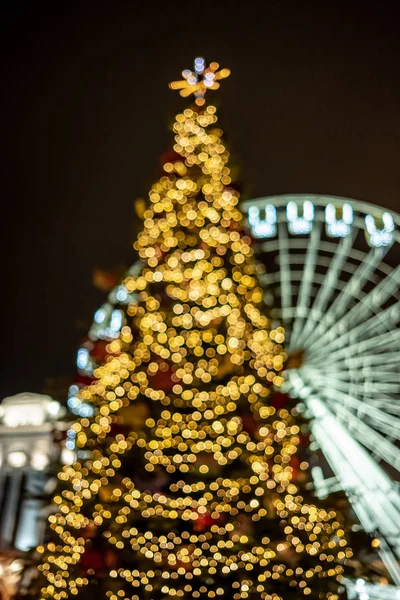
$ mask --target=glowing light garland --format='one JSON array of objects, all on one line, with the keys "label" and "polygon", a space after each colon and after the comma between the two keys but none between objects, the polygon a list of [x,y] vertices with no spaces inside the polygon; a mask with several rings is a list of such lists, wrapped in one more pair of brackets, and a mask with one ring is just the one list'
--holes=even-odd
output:
[{"label": "glowing light garland", "polygon": [[[114,558],[109,564],[107,597],[112,600],[128,597],[133,600],[184,598],[261,598],[265,600],[286,600],[285,589],[300,597],[335,599],[345,560],[352,556],[336,514],[305,503],[293,479],[291,461],[300,442],[298,425],[290,411],[270,405],[271,385],[282,385],[284,329],[272,326],[262,307],[263,293],[256,278],[261,269],[254,263],[251,239],[243,232],[237,192],[232,188],[227,153],[217,121],[216,108],[203,102],[204,88],[215,89],[218,72],[213,62],[208,69],[198,59],[183,91],[196,94],[196,105],[177,115],[174,125],[176,161],[164,164],[165,175],[150,189],[151,208],[144,213],[144,228],[135,245],[145,265],[140,275],[126,277],[122,289],[138,298],[127,306],[120,335],[109,343],[107,362],[95,370],[96,381],[80,393],[80,399],[94,408],[93,418],[82,417],[72,426],[75,447],[86,453],[86,459],[65,467],[59,475],[61,489],[53,499],[58,511],[50,517],[50,525],[60,540],[38,550],[44,554],[40,569],[47,580],[40,598],[58,600],[77,595],[96,574],[93,567],[82,573],[81,564],[95,534],[105,540]],[[128,475],[122,470],[125,462],[132,454],[148,475],[147,483],[140,481],[141,470]],[[132,407],[135,411],[135,424],[129,432],[118,430],[122,414]],[[244,414],[252,415],[253,429],[245,424]]]}]

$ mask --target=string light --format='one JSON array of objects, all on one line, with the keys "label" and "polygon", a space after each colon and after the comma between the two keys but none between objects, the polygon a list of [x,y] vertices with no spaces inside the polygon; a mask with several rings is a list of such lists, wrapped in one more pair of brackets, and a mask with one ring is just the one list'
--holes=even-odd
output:
[{"label": "string light", "polygon": [[[232,187],[226,147],[217,121],[216,108],[202,101],[178,114],[174,124],[176,160],[164,163],[165,173],[149,192],[150,207],[144,213],[144,227],[134,245],[145,266],[139,275],[126,277],[121,290],[135,298],[118,316],[118,336],[108,346],[108,359],[95,372],[96,381],[80,392],[80,400],[93,408],[93,417],[80,417],[71,428],[75,449],[87,458],[66,467],[59,473],[60,487],[54,500],[57,510],[48,521],[58,540],[38,549],[44,555],[40,568],[46,580],[40,598],[59,600],[79,594],[96,573],[91,566],[83,573],[82,562],[95,536],[101,536],[114,557],[108,569],[106,596],[111,600],[166,598],[261,598],[265,600],[284,600],[280,591],[295,589],[297,597],[336,598],[329,590],[342,576],[344,561],[352,555],[335,514],[305,503],[294,481],[291,461],[300,442],[300,430],[293,415],[284,408],[277,410],[270,402],[271,386],[281,387],[285,360],[283,327],[275,327],[263,310],[263,292],[258,283],[259,266],[255,265],[251,239],[244,233],[237,193]],[[204,91],[217,88],[216,80],[230,74],[213,63],[207,69],[203,60],[196,59],[194,72],[184,72],[185,81],[170,86],[203,101]],[[134,425],[128,431],[117,427],[128,409],[134,409]],[[323,577],[327,594],[313,593],[314,583]],[[132,473],[123,466],[132,463],[132,455],[139,466]]]}]

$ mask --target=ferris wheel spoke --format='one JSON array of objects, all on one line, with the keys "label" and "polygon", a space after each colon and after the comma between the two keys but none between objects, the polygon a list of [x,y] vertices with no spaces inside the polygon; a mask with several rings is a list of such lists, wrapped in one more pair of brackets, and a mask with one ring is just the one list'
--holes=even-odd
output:
[{"label": "ferris wheel spoke", "polygon": [[364,337],[368,337],[372,334],[378,334],[386,331],[390,332],[400,321],[400,302],[396,302],[387,308],[379,312],[376,312],[366,320],[351,328],[340,337],[345,338],[361,339]]},{"label": "ferris wheel spoke", "polygon": [[[373,353],[365,353],[361,356],[344,357],[336,360],[329,365],[329,368],[336,370],[341,368],[346,370],[355,368],[360,369],[360,374],[362,369],[376,373],[382,369],[392,372],[400,370],[399,369],[398,351],[383,354]],[[310,366],[315,366],[315,362],[307,361]],[[324,366],[320,368],[328,369],[328,366]],[[384,356],[384,366],[382,359]]]},{"label": "ferris wheel spoke", "polygon": [[[354,395],[362,399],[362,403],[370,403],[376,406],[380,404],[385,405],[387,410],[391,407],[394,412],[400,412],[400,408],[393,401],[399,394],[398,384],[394,381],[393,384],[385,383],[364,381],[360,383],[355,382],[348,378],[347,380],[335,378],[338,382],[337,389],[350,391]],[[339,380],[341,384],[339,387]]]},{"label": "ferris wheel spoke", "polygon": [[368,336],[375,333],[379,333],[386,330],[391,331],[400,321],[400,302],[396,302],[387,308],[375,314],[366,321],[360,324],[355,328],[349,330],[351,334],[356,328],[359,337]]},{"label": "ferris wheel spoke", "polygon": [[400,450],[385,437],[376,431],[363,421],[354,415],[343,407],[339,407],[336,412],[341,417],[342,423],[355,438],[375,455],[386,462],[398,471],[400,471]]},{"label": "ferris wheel spoke", "polygon": [[[366,384],[373,383],[381,384],[383,385],[392,383],[397,385],[397,391],[400,395],[399,382],[400,372],[398,364],[394,363],[392,370],[386,368],[376,367],[372,365],[364,366],[357,365],[356,370],[351,368],[352,362],[348,365],[347,361],[352,361],[356,359],[349,359],[338,367],[337,366],[329,365],[318,369],[318,374],[325,376],[325,375],[334,377],[339,381],[344,381],[348,382],[357,381],[361,381]],[[312,364],[307,367],[313,368]]]},{"label": "ferris wheel spoke", "polygon": [[[328,401],[330,407],[339,418],[343,426],[363,445],[389,464],[393,466],[396,470],[400,471],[400,450],[390,442],[386,438],[356,416],[346,407],[334,401]],[[326,400],[320,393],[321,390],[305,377],[297,373],[290,373],[288,389],[292,393],[306,402],[314,397],[320,398],[323,405],[326,404]]]},{"label": "ferris wheel spoke", "polygon": [[383,255],[383,249],[379,248],[375,248],[368,253],[369,259],[359,265],[353,274],[351,278],[343,288],[325,314],[320,323],[313,331],[308,340],[308,348],[312,349],[320,347],[325,343],[326,337],[330,338],[333,331],[338,329],[338,324],[348,308],[349,304],[354,300],[358,300],[360,292],[366,282],[371,276],[380,262]]},{"label": "ferris wheel spoke", "polygon": [[[400,378],[400,373],[397,368],[397,372],[391,371],[381,371],[377,370],[372,372],[371,374],[367,374],[364,379],[367,382],[375,382],[379,384],[384,382],[388,384],[392,383],[396,385],[396,396],[398,395],[400,396],[399,382]],[[392,397],[391,399],[392,403],[393,401]]]},{"label": "ferris wheel spoke", "polygon": [[337,368],[337,366],[322,368],[317,371],[323,376],[331,376],[340,381],[344,381],[348,383],[358,381],[362,382],[366,385],[375,384],[379,385],[381,390],[385,389],[385,386],[391,384],[395,384],[397,392],[400,393],[399,384],[400,371],[396,373],[397,369],[391,371],[369,366],[361,366],[355,371],[351,368],[345,368],[342,364],[341,368]]},{"label": "ferris wheel spoke", "polygon": [[398,402],[394,403],[393,402],[393,398],[378,398],[380,399],[375,399],[372,401],[374,406],[380,407],[390,414],[399,415],[400,417],[400,409],[398,405]]},{"label": "ferris wheel spoke", "polygon": [[[398,430],[394,431],[387,424],[379,422],[373,419],[373,417],[368,414],[363,415],[357,415],[362,421],[369,424],[375,431],[386,434],[386,440],[390,443],[394,442],[399,440],[400,438]],[[394,415],[391,419],[395,419]]]},{"label": "ferris wheel spoke", "polygon": [[[334,337],[331,342],[327,342],[324,348],[324,353],[329,353],[339,347],[339,348],[352,341],[360,339],[361,340],[365,337],[370,337],[374,334],[379,334],[388,331],[390,332],[400,321],[400,302],[397,302],[380,313],[376,314],[361,323]],[[313,355],[319,356],[320,353],[315,351],[308,354],[309,359],[312,360]]]},{"label": "ferris wheel spoke", "polygon": [[[358,324],[363,321],[372,313],[376,312],[398,289],[400,282],[400,265],[392,273],[381,280],[377,286],[360,299],[358,303],[354,306],[342,317],[333,325],[330,331],[326,332],[324,336],[316,343],[310,345],[309,348],[316,351],[325,342],[328,333],[331,341],[334,334],[343,331],[353,328]],[[396,315],[396,311],[394,311],[394,316]]]},{"label": "ferris wheel spoke", "polygon": [[383,400],[391,401],[393,404],[393,396],[387,396],[386,394],[397,394],[399,389],[398,382],[394,382],[393,384],[376,382],[374,386],[374,383],[362,381],[361,383],[354,382],[351,377],[343,377],[337,376],[333,373],[329,374],[321,373],[319,377],[315,374],[313,369],[306,369],[304,366],[304,371],[312,376],[318,382],[323,386],[328,385],[333,389],[347,392],[351,386],[351,392],[359,397],[366,396],[363,401],[366,401],[367,397],[372,399],[375,395]]},{"label": "ferris wheel spoke", "polygon": [[[379,356],[378,351],[382,350],[385,355],[390,354],[387,350],[389,341],[393,344],[395,349],[399,348],[400,338],[400,329],[392,331],[387,331],[362,340],[357,340],[351,343],[345,344],[335,350],[330,352],[327,348],[321,349],[320,353],[307,354],[308,363],[315,365],[322,363],[326,364],[325,356],[329,355],[330,359],[328,364],[334,364],[339,358],[354,357],[362,357],[364,353],[369,355],[368,351],[372,349],[374,355]],[[396,349],[394,353],[396,354]]]},{"label": "ferris wheel spoke", "polygon": [[[388,434],[385,438],[386,446],[385,455],[388,456],[390,451],[393,457],[396,453],[389,450],[389,444],[393,449],[398,450],[396,445],[392,444],[392,440],[400,440],[400,434],[398,429],[394,431],[386,423],[382,423],[375,420],[368,414],[364,415],[362,413],[358,414],[354,414],[345,406],[336,406],[333,400],[328,400],[327,403],[331,410],[334,408],[337,415],[346,423],[352,424],[350,428],[353,434],[355,434],[355,429],[359,432],[361,427],[360,423],[364,424],[362,428],[366,433],[368,426],[369,432],[373,431],[380,434],[384,433]],[[379,453],[373,445],[370,445],[368,440],[364,440],[361,434],[358,438],[361,442],[372,451]],[[381,458],[385,458],[382,454]]]},{"label": "ferris wheel spoke", "polygon": [[[312,361],[307,358],[308,365],[321,370],[329,368],[326,364],[329,357],[330,361],[329,367],[336,371],[342,368],[348,370],[353,368],[364,369],[374,369],[374,373],[383,367],[387,370],[397,371],[399,368],[399,357],[398,350],[390,352],[378,352],[379,348],[373,346],[373,341],[371,339],[369,351],[365,351],[359,355],[347,356],[346,353],[338,350],[336,355],[331,357],[327,354],[322,355],[318,361],[315,357]],[[351,346],[355,354],[360,347],[360,343]],[[381,350],[385,349],[383,340],[381,342]],[[388,343],[390,338],[388,338],[386,343]],[[339,352],[342,354],[339,357]]]},{"label": "ferris wheel spoke", "polygon": [[[390,332],[386,332],[377,336],[373,336],[369,339],[358,341],[340,348],[330,353],[326,349],[318,355],[307,355],[309,363],[314,366],[326,364],[326,356],[329,356],[329,364],[335,364],[338,359],[355,356],[362,359],[364,353],[370,357],[369,351],[373,350],[373,356],[383,359],[386,363],[386,358],[392,358],[393,355],[398,357],[397,351],[393,352],[385,352],[388,348],[389,340],[397,350],[400,343],[400,329]],[[382,354],[377,351],[383,350]]]},{"label": "ferris wheel spoke", "polygon": [[344,392],[336,388],[333,395],[324,393],[323,396],[330,405],[333,401],[337,404],[336,398],[342,401],[346,409],[366,421],[372,426],[379,431],[384,432],[396,439],[400,440],[400,419],[394,414],[388,414],[369,400],[363,401],[353,395]]},{"label": "ferris wheel spoke", "polygon": [[337,404],[333,401],[329,401],[328,404],[331,410],[334,409],[342,424],[349,432],[354,437],[363,445],[397,470],[400,471],[400,450],[385,437],[378,432],[368,424],[358,417],[345,407]]},{"label": "ferris wheel spoke", "polygon": [[282,317],[283,324],[285,325],[290,319],[289,314],[291,303],[292,294],[291,287],[291,277],[288,247],[288,237],[285,223],[279,223],[279,261],[280,281],[281,295]]},{"label": "ferris wheel spoke", "polygon": [[[326,344],[324,346],[325,351],[329,352],[349,339],[353,338],[369,336],[374,332],[385,331],[390,335],[393,327],[399,323],[400,319],[400,301],[393,304],[381,312],[378,312],[381,306],[392,297],[396,292],[400,282],[400,267],[398,267],[390,277],[386,277],[374,290],[361,299],[360,303],[354,307],[346,316],[331,329],[331,341],[325,340]],[[319,354],[317,345],[315,345],[314,350],[310,352],[310,357],[314,354]],[[367,317],[372,312],[373,314],[368,319]]]},{"label": "ferris wheel spoke", "polygon": [[351,234],[341,239],[340,243],[332,261],[331,260],[327,271],[325,275],[321,280],[321,284],[315,300],[310,310],[309,318],[306,322],[298,342],[300,346],[314,328],[316,322],[320,321],[321,316],[324,312],[339,282],[339,276],[345,261],[348,257],[350,249],[356,235],[356,230],[354,229]]},{"label": "ferris wheel spoke", "polygon": [[[389,346],[396,356],[399,348],[399,339],[398,330],[392,331],[385,331],[366,339],[354,340],[349,336],[341,341],[340,345],[335,345],[335,349],[325,348],[321,348],[319,353],[314,352],[311,354],[307,354],[307,362],[313,365],[322,364],[326,365],[326,357],[329,357],[329,364],[333,365],[339,362],[349,362],[345,364],[350,365],[352,361],[363,359],[371,359],[373,363],[385,356],[385,367],[386,365],[386,357],[390,358],[393,352],[388,352]],[[374,353],[368,351],[374,349]],[[389,344],[393,344],[392,348]]]},{"label": "ferris wheel spoke", "polygon": [[296,313],[289,345],[289,350],[293,350],[298,345],[297,341],[299,337],[305,318],[306,320],[310,302],[310,296],[312,285],[314,278],[315,268],[318,252],[321,230],[321,223],[315,223],[311,233],[310,240],[307,251],[303,276],[301,282],[299,295],[296,309]]},{"label": "ferris wheel spoke", "polygon": [[[366,413],[369,419],[373,419],[374,422],[378,422],[380,428],[384,430],[389,434],[396,436],[396,439],[400,439],[400,420],[398,421],[378,408],[370,404],[367,405],[358,398],[347,393],[339,388],[337,383],[334,379],[328,378],[322,378],[319,382],[322,396],[328,399],[329,402],[339,406],[337,401],[339,400],[350,409],[360,414]],[[314,382],[314,387],[316,382],[318,382],[311,372],[304,370],[303,377],[305,376],[308,382]]]}]

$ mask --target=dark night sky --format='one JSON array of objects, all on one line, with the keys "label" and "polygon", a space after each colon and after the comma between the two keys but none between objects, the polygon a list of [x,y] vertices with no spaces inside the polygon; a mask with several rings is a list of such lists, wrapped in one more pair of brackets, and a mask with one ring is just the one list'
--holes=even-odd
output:
[{"label": "dark night sky", "polygon": [[219,94],[220,113],[232,147],[240,163],[247,193],[255,196],[293,192],[328,193],[368,201],[399,211],[400,97],[398,23],[393,2],[291,2],[264,0],[261,13],[254,2],[242,3],[236,10],[227,3],[192,3],[115,1],[53,3],[37,0],[31,3],[15,2],[3,6],[1,18],[2,57],[1,130],[2,255],[2,372],[0,397],[21,391],[41,391],[45,377],[73,373],[75,349],[103,296],[91,283],[94,267],[111,268],[120,263],[130,264],[134,218],[133,199],[144,195],[158,172],[159,155],[172,144],[168,123],[184,104],[166,85],[199,54],[232,69],[232,76],[222,85]]}]

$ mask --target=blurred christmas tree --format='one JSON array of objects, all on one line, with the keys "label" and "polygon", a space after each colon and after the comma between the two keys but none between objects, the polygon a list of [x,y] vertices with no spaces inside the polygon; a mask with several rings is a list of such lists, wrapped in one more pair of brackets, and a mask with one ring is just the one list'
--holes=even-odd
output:
[{"label": "blurred christmas tree", "polygon": [[237,207],[239,194],[231,180],[228,157],[214,107],[205,103],[205,91],[216,88],[230,72],[196,58],[194,72],[184,71],[184,81],[170,84],[184,96],[195,95],[195,103],[177,116],[174,124],[175,146],[164,163],[164,174],[150,191],[151,208],[144,212],[144,227],[135,245],[144,266],[138,275],[129,275],[122,284],[131,301],[120,306],[122,326],[116,338],[107,341],[105,359],[94,373],[95,379],[79,393],[81,400],[91,406],[93,415],[79,418],[72,428],[75,433],[79,461],[59,472],[59,486],[54,501],[58,511],[50,517],[50,541],[42,549],[40,598],[60,600],[71,596],[142,600],[208,598],[284,600],[303,598],[336,600],[347,560],[352,556],[339,515],[306,499],[304,470],[309,466],[296,456],[301,440],[300,425],[285,396],[271,393],[283,383],[281,374],[285,361],[283,328],[273,326],[264,311],[251,242],[242,227],[242,216]]}]

